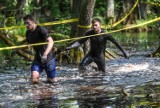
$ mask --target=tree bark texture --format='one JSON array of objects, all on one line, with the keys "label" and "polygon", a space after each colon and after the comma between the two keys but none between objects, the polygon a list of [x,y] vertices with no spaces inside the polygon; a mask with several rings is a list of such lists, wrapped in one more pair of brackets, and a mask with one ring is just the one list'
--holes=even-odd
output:
[{"label": "tree bark texture", "polygon": [[[77,36],[84,36],[85,34],[89,29],[88,25],[89,27],[91,24],[91,22],[93,14],[95,3],[96,0],[82,0],[81,3],[81,7],[79,19],[78,26],[78,31]],[[89,45],[88,40],[87,42],[83,44],[83,51],[84,55],[88,52],[89,48]],[[82,58],[78,57],[76,58],[80,58],[75,61],[79,62]]]},{"label": "tree bark texture", "polygon": [[113,18],[114,16],[114,0],[107,0],[107,18]]},{"label": "tree bark texture", "polygon": [[146,19],[147,13],[147,5],[143,3],[139,3],[139,7],[140,15],[139,13],[140,18],[145,19]]},{"label": "tree bark texture", "polygon": [[16,22],[20,21],[21,18],[22,20],[23,14],[23,9],[25,5],[26,1],[27,0],[17,0],[16,8],[17,10],[15,14]]},{"label": "tree bark texture", "polygon": [[[73,19],[75,18],[79,18],[79,12],[80,14],[79,9],[80,11],[80,5],[82,0],[72,0],[71,5],[71,15]],[[72,23],[71,26],[71,37],[76,37],[77,35],[77,24],[79,23],[76,22],[74,23]]]},{"label": "tree bark texture", "polygon": [[[82,0],[80,13],[78,25],[83,26],[87,26],[91,25],[91,22],[93,14],[95,3],[96,0]],[[84,35],[89,28],[78,27],[78,36],[84,36]]]}]

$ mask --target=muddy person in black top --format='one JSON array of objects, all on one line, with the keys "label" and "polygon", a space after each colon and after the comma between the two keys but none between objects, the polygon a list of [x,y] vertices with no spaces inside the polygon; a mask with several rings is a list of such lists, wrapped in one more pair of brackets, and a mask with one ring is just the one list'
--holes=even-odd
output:
[{"label": "muddy person in black top", "polygon": [[35,50],[35,55],[34,60],[31,67],[31,77],[32,83],[38,83],[40,74],[41,74],[43,70],[45,70],[47,75],[47,81],[50,82],[57,82],[57,80],[55,76],[56,72],[56,62],[53,47],[54,42],[53,41],[52,37],[50,36],[45,28],[37,25],[32,15],[25,15],[23,19],[27,29],[26,34],[26,39],[29,44],[42,43],[46,43],[44,42],[48,43],[44,45],[33,46],[34,52]]},{"label": "muddy person in black top", "polygon": [[[97,64],[98,68],[98,70],[103,72],[104,74],[105,70],[105,53],[107,40],[108,40],[115,44],[120,50],[124,55],[125,58],[128,58],[128,55],[119,43],[109,34],[108,34],[103,35],[105,34],[97,36],[92,37],[88,37],[80,40],[76,42],[69,47],[65,48],[68,49],[74,48],[80,46],[80,44],[84,43],[86,40],[90,39],[90,49],[88,53],[83,59],[80,63],[79,66],[80,69],[85,69],[85,66],[89,65],[91,62],[95,62]],[[104,30],[101,29],[101,20],[97,18],[96,18],[92,20],[92,30],[87,32],[86,35],[86,36],[91,35],[102,33],[104,33]]]}]

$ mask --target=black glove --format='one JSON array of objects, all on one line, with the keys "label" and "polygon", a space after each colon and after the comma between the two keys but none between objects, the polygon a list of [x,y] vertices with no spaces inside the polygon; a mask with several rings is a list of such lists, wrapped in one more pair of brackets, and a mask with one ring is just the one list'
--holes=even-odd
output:
[{"label": "black glove", "polygon": [[47,56],[45,55],[44,54],[41,58],[41,63],[47,63]]},{"label": "black glove", "polygon": [[81,45],[80,44],[79,42],[75,42],[75,43],[68,47],[66,47],[66,50],[70,50],[71,48],[75,48]]},{"label": "black glove", "polygon": [[65,50],[67,51],[71,49],[73,47],[70,46],[68,47],[66,47]]}]

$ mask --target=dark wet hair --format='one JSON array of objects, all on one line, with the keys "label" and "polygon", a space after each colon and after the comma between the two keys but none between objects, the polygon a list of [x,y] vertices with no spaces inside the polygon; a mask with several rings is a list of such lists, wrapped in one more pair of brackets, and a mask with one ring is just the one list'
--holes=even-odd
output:
[{"label": "dark wet hair", "polygon": [[92,21],[92,23],[98,22],[101,23],[101,20],[98,18],[94,18]]},{"label": "dark wet hair", "polygon": [[30,20],[35,23],[35,20],[33,16],[29,14],[27,16],[26,14],[23,18],[24,22],[26,20]]}]

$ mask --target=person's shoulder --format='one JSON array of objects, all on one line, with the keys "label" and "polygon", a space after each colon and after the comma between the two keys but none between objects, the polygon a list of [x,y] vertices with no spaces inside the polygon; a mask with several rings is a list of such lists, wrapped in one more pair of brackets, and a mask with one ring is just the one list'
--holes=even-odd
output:
[{"label": "person's shoulder", "polygon": [[46,30],[44,27],[37,25],[36,29],[39,30]]},{"label": "person's shoulder", "polygon": [[47,29],[44,28],[44,27],[37,25],[37,29],[36,27],[37,31],[39,31],[43,33],[48,33]]},{"label": "person's shoulder", "polygon": [[91,30],[86,31],[89,33],[93,33],[95,31],[91,29]]},{"label": "person's shoulder", "polygon": [[94,34],[94,30],[90,30],[86,32],[86,35],[90,35]]}]

